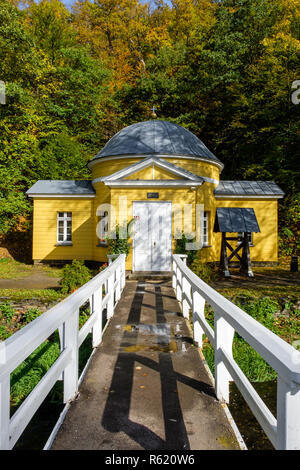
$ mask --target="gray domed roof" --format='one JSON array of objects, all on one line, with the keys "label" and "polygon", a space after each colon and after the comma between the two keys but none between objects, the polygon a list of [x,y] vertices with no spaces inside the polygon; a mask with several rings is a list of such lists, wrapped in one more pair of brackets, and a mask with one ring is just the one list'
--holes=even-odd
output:
[{"label": "gray domed roof", "polygon": [[201,140],[192,133],[183,127],[171,122],[160,120],[152,120],[136,123],[124,128],[112,137],[104,147],[92,160],[98,159],[104,157],[126,155],[133,155],[138,156],[142,155],[181,156],[191,156],[213,161],[223,167],[222,163],[218,159],[205,145]]}]

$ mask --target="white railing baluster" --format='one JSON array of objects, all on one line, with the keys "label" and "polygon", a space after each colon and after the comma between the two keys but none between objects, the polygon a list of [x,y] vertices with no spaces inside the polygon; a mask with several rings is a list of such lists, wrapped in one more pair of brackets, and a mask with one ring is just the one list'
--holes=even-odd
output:
[{"label": "white railing baluster", "polygon": [[205,320],[205,315],[204,311],[205,305],[205,299],[196,291],[195,290],[192,294],[193,304],[192,303],[193,323],[194,341],[197,343],[200,348],[202,347],[202,343],[203,339],[204,331],[200,324],[199,318],[202,318],[204,322]]},{"label": "white railing baluster", "polygon": [[95,291],[94,296],[93,294],[94,300],[94,310],[93,314],[96,316],[96,320],[94,326],[93,324],[92,333],[92,343],[93,347],[96,347],[101,343],[102,339],[102,328],[103,316],[102,299],[102,295],[103,285],[101,285],[99,289]]},{"label": "white railing baluster", "polygon": [[126,261],[125,256],[121,264],[121,289],[122,291],[125,285],[126,279],[126,264],[125,266]]},{"label": "white railing baluster", "polygon": [[172,264],[173,268],[172,273],[172,286],[175,291],[176,288],[176,269],[177,269],[175,261],[173,261]]},{"label": "white railing baluster", "polygon": [[183,276],[182,281],[182,308],[183,316],[188,319],[189,317],[190,305],[188,301],[189,296],[191,287],[186,277]]},{"label": "white railing baluster", "polygon": [[[78,389],[78,353],[79,347],[91,331],[93,347],[97,347],[102,341],[102,320],[103,308],[107,304],[108,320],[112,317],[114,310],[114,299],[119,300],[126,281],[125,270],[125,254],[113,256],[108,267],[65,299],[17,332],[5,341],[0,343],[0,449],[4,450],[12,448],[39,407],[48,394],[54,383],[58,380],[64,380],[64,403],[68,402],[76,397]],[[59,334],[61,354],[10,419],[10,374],[42,343],[57,330]],[[91,315],[79,331],[79,308],[89,300]],[[103,286],[106,290],[103,298]]]},{"label": "white railing baluster", "polygon": [[73,400],[76,395],[78,391],[78,332],[79,314],[79,310],[77,307],[72,313],[64,323],[64,349],[70,350],[72,351],[71,358],[70,362],[64,371],[63,377],[64,383],[64,403]]},{"label": "white railing baluster", "polygon": [[[175,291],[177,300],[182,303],[183,315],[187,318],[189,305],[192,305],[194,332],[194,340],[201,347],[204,333],[215,350],[215,386],[218,399],[229,402],[229,382],[234,380],[238,388],[270,440],[277,449],[294,449],[300,450],[300,353],[290,345],[259,323],[196,276],[186,265],[186,255],[173,255],[173,262],[172,285]],[[235,331],[247,341],[277,373],[278,377],[277,402],[277,420],[266,406],[233,358],[232,351],[233,340]],[[214,310],[214,330],[205,318],[204,311],[206,301]],[[192,291],[192,300],[190,294],[190,287]]]},{"label": "white railing baluster", "polygon": [[116,289],[116,302],[120,299],[121,293],[121,267],[119,266],[116,270],[116,284],[117,282]]},{"label": "white railing baluster", "polygon": [[0,432],[0,450],[9,450],[10,448],[9,438],[10,434],[9,432],[10,420],[10,376],[11,375],[7,374],[3,377],[1,377],[0,386],[0,421],[1,425]]},{"label": "white railing baluster", "polygon": [[112,273],[109,277],[107,283],[107,291],[109,295],[109,298],[107,304],[107,318],[109,319],[113,316],[114,304],[114,273]]},{"label": "white railing baluster", "polygon": [[180,270],[178,270],[177,273],[177,278],[176,293],[176,297],[179,303],[180,302],[182,301],[182,274]]},{"label": "white railing baluster", "polygon": [[277,377],[277,426],[278,430],[277,441],[277,449],[282,450],[300,450],[300,385],[292,382],[286,383],[281,377]]},{"label": "white railing baluster", "polygon": [[229,404],[229,383],[232,379],[223,361],[222,351],[226,352],[228,356],[232,357],[232,346],[234,334],[234,329],[230,325],[219,313],[215,311],[214,331],[215,333],[215,385],[217,398],[224,401]]}]

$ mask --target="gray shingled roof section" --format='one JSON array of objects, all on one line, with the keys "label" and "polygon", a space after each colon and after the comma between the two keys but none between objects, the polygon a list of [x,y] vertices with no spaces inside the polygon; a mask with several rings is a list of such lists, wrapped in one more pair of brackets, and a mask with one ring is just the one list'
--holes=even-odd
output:
[{"label": "gray shingled roof section", "polygon": [[202,157],[216,162],[222,165],[220,161],[205,145],[201,140],[192,133],[183,127],[171,122],[159,120],[152,120],[133,124],[123,129],[113,136],[104,147],[92,160],[107,156],[128,155],[172,155]]},{"label": "gray shingled roof section", "polygon": [[95,194],[91,181],[87,180],[38,180],[26,193],[27,195],[38,194],[55,194],[64,195],[68,194],[77,195],[88,195]]},{"label": "gray shingled roof section", "polygon": [[260,232],[259,226],[253,208],[217,208],[216,214],[216,218],[214,230],[216,232],[226,232],[230,233],[243,232]]},{"label": "gray shingled roof section", "polygon": [[220,195],[235,196],[239,195],[247,197],[247,195],[252,196],[264,196],[282,196],[285,194],[281,189],[275,182],[271,181],[220,181],[218,186],[215,190],[215,195]]}]

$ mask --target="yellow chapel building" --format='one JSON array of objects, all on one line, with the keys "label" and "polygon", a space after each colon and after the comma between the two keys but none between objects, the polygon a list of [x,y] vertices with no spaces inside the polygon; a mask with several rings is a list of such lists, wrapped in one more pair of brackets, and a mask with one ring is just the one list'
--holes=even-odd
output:
[{"label": "yellow chapel building", "polygon": [[199,241],[201,249],[201,259],[207,262],[218,262],[220,258],[222,230],[216,229],[217,216],[227,225],[226,231],[233,233],[243,231],[243,224],[249,213],[253,213],[257,223],[250,231],[250,254],[253,263],[276,263],[278,259],[278,199],[284,196],[283,191],[273,181],[223,181],[220,177],[224,165],[205,145],[201,140],[188,130],[176,124],[161,120],[150,120],[128,126],[113,136],[96,156],[89,161],[88,166],[91,172],[91,180],[38,180],[26,193],[33,201],[33,259],[35,263],[64,261],[79,259],[88,261],[107,262],[107,237],[116,225],[124,228],[129,221],[134,221],[129,234],[130,251],[126,261],[126,269],[132,271],[171,271],[171,257],[176,245],[176,239],[184,234]]}]

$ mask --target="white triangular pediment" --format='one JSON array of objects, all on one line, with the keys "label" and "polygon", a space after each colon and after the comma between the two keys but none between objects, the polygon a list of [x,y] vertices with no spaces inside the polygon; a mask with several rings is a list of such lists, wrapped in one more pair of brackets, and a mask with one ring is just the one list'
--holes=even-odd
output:
[{"label": "white triangular pediment", "polygon": [[182,180],[197,182],[203,182],[203,178],[171,163],[166,161],[161,158],[155,157],[149,157],[142,160],[112,174],[98,179],[97,180],[103,182],[107,184],[111,182],[121,181],[138,172],[146,168],[153,166],[163,169],[175,176],[179,179]]},{"label": "white triangular pediment", "polygon": [[[171,188],[200,186],[205,182],[216,184],[218,184],[218,180],[213,179],[205,176],[199,176],[183,168],[177,166],[161,158],[153,156],[142,159],[142,160],[112,174],[94,179],[91,184],[101,182],[112,188],[123,187],[133,188],[136,187],[167,187]],[[157,167],[164,170],[174,178],[155,179],[153,171],[153,177],[150,179],[144,179],[136,178],[138,172],[149,167]],[[128,178],[132,175],[136,175],[132,179]]]}]

